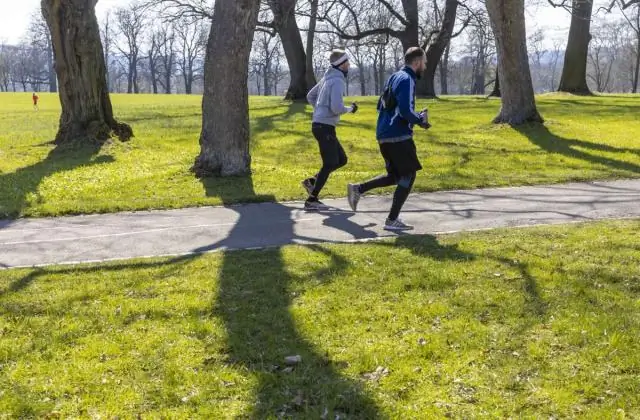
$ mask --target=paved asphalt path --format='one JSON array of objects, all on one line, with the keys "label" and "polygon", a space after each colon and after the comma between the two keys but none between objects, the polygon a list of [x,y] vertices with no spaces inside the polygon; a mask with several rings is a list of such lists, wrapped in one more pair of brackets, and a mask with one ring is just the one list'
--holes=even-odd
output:
[{"label": "paved asphalt path", "polygon": [[[305,212],[300,202],[254,204],[226,207],[208,207],[177,210],[138,212],[53,218],[6,220],[0,221],[0,268],[9,268],[126,259],[144,257],[194,254],[226,249],[252,249],[296,243],[302,244],[364,241],[393,236],[381,229],[392,199],[388,196],[369,196],[362,199],[358,213],[349,212],[346,199],[325,200],[334,210],[318,213]],[[581,183],[535,187],[488,189],[417,194],[411,196],[402,214],[403,220],[416,226],[415,234],[429,234],[506,227],[564,223],[614,218],[640,217],[640,179],[610,182]]]}]

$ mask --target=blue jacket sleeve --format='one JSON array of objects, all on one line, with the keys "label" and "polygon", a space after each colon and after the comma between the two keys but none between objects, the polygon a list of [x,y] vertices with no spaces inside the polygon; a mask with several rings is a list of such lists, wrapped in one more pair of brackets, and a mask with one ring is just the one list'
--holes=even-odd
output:
[{"label": "blue jacket sleeve", "polygon": [[423,122],[422,117],[416,113],[413,108],[413,81],[408,78],[400,81],[396,89],[396,98],[398,102],[399,111],[402,118],[411,124],[417,125]]}]

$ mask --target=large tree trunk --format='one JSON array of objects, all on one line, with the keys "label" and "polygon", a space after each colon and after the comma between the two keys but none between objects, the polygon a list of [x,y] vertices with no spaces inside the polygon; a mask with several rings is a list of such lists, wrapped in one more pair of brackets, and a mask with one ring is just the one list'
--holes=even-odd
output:
[{"label": "large tree trunk", "polygon": [[314,61],[313,63],[314,51],[315,35],[317,24],[318,0],[310,0],[311,6],[309,26],[309,30],[307,35],[306,64],[307,87],[312,88],[316,83],[314,71]]},{"label": "large tree trunk", "polygon": [[60,98],[62,110],[59,129],[55,140],[56,144],[79,142],[103,142],[115,134],[124,142],[134,136],[131,129],[127,124],[118,123],[114,118],[106,81],[106,72],[102,46],[95,11],[96,0],[42,0],[41,4],[43,15],[51,33],[55,62],[55,66],[59,81]]},{"label": "large tree trunk", "polygon": [[589,44],[591,39],[590,28],[593,5],[593,0],[573,0],[572,5],[572,17],[568,41],[564,61],[564,66],[558,91],[583,95],[587,95],[591,94],[587,84],[587,64],[589,48]]},{"label": "large tree trunk", "polygon": [[486,5],[496,39],[498,66],[502,88],[502,105],[499,115],[494,119],[494,123],[505,123],[517,125],[529,122],[543,122],[542,118],[538,112],[536,106],[532,81],[529,65],[526,38],[524,7],[524,0],[487,0]]},{"label": "large tree trunk", "polygon": [[446,0],[444,16],[440,30],[436,39],[428,48],[426,52],[427,60],[427,66],[422,77],[422,83],[418,83],[417,88],[417,94],[421,96],[433,98],[437,96],[435,90],[435,81],[436,71],[444,53],[450,43],[454,28],[457,14],[458,0]]},{"label": "large tree trunk", "polygon": [[200,141],[201,153],[196,159],[193,169],[198,177],[247,175],[250,171],[250,130],[248,108],[248,77],[249,59],[261,0],[216,0],[213,19],[206,51],[202,113],[203,123]]},{"label": "large tree trunk", "polygon": [[399,37],[403,47],[403,52],[412,47],[416,47],[420,45],[419,40],[420,31],[419,16],[419,11],[418,0],[402,0],[403,11],[407,21],[407,24]]},{"label": "large tree trunk", "polygon": [[[290,84],[285,99],[292,100],[306,100],[306,96],[309,90],[315,83],[315,77],[313,74],[313,69],[307,69],[307,59],[302,40],[301,34],[296,21],[295,10],[296,0],[270,0],[269,3],[274,16],[274,20],[276,28],[281,40],[283,49],[287,60],[290,73]],[[314,82],[308,86],[308,80]]]}]

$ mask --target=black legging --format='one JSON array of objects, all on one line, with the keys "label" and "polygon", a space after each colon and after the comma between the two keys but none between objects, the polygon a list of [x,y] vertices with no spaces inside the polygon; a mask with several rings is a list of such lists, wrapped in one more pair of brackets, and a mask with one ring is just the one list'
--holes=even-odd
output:
[{"label": "black legging", "polygon": [[394,195],[391,209],[388,218],[391,220],[397,220],[398,217],[403,206],[408,198],[414,184],[416,177],[416,173],[414,172],[410,174],[398,177],[390,173],[376,177],[371,180],[360,185],[360,193],[364,194],[370,190],[397,185]]},{"label": "black legging", "polygon": [[329,125],[314,123],[312,127],[313,134],[318,142],[323,165],[316,177],[313,191],[310,195],[317,198],[326,183],[331,173],[347,164],[348,160],[345,152],[336,135],[335,127]]}]

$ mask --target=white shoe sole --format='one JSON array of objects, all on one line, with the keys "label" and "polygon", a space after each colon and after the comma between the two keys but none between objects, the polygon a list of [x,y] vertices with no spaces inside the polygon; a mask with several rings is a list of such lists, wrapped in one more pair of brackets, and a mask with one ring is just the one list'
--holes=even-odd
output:
[{"label": "white shoe sole", "polygon": [[402,228],[389,226],[384,226],[384,230],[387,231],[395,232],[406,231],[410,231],[414,230],[414,227],[406,227]]}]

